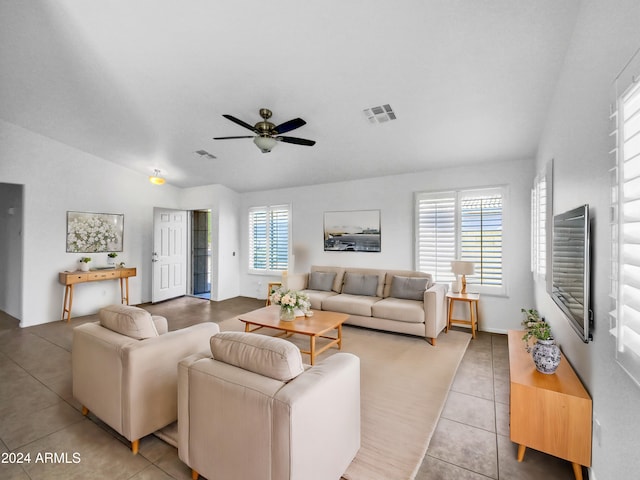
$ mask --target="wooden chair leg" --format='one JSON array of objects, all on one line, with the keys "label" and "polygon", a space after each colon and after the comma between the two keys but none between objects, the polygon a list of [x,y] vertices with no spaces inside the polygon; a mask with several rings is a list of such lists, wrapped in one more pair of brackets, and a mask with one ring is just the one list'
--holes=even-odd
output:
[{"label": "wooden chair leg", "polygon": [[82,414],[83,416],[87,416],[89,412],[89,411],[87,407],[83,405],[82,408]]},{"label": "wooden chair leg", "polygon": [[131,448],[132,452],[134,455],[138,454],[139,448],[139,439],[138,439],[131,442]]},{"label": "wooden chair leg", "polygon": [[194,469],[192,469],[191,474],[192,480],[198,480],[199,476],[199,473]]}]

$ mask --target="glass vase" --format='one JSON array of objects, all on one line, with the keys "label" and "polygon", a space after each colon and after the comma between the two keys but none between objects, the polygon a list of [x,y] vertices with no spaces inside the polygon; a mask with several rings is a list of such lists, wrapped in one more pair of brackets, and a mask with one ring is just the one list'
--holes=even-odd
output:
[{"label": "glass vase", "polygon": [[295,318],[295,312],[293,308],[291,307],[285,307],[281,306],[280,311],[280,320],[283,321],[293,321]]}]

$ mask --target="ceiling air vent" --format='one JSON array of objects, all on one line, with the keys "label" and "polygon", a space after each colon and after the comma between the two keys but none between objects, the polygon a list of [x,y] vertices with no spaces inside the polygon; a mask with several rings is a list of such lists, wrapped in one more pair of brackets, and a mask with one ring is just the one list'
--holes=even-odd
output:
[{"label": "ceiling air vent", "polygon": [[205,157],[211,159],[216,159],[217,157],[210,153],[205,150],[200,150],[193,152],[200,156],[203,157]]},{"label": "ceiling air vent", "polygon": [[379,123],[384,123],[396,119],[396,116],[389,104],[385,104],[385,105],[368,108],[363,110],[363,112],[371,124],[372,123],[376,124]]}]

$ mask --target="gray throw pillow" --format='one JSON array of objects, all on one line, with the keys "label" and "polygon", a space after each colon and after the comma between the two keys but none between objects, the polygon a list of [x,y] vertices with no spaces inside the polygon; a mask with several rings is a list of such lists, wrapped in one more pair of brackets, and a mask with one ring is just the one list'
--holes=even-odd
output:
[{"label": "gray throw pillow", "polygon": [[390,293],[391,297],[403,299],[418,300],[422,301],[424,298],[424,293],[428,285],[429,278],[425,277],[413,277],[393,276]]},{"label": "gray throw pillow", "polygon": [[378,275],[368,275],[352,273],[346,273],[342,293],[346,294],[370,296],[376,296],[376,294],[378,283]]},{"label": "gray throw pillow", "polygon": [[322,272],[316,271],[310,273],[309,282],[308,288],[312,290],[325,291],[331,291],[336,276],[336,272]]}]

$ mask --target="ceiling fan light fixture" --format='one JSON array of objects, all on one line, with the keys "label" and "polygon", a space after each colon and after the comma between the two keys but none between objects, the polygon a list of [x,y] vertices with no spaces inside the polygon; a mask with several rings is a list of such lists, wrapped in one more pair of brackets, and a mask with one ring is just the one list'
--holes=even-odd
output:
[{"label": "ceiling fan light fixture", "polygon": [[162,185],[166,182],[164,178],[160,176],[160,170],[156,169],[155,168],[153,176],[149,176],[149,181],[153,184],[158,185]]},{"label": "ceiling fan light fixture", "polygon": [[271,137],[267,136],[256,136],[253,140],[254,144],[260,149],[262,153],[266,153],[270,152],[277,142],[277,140]]}]

